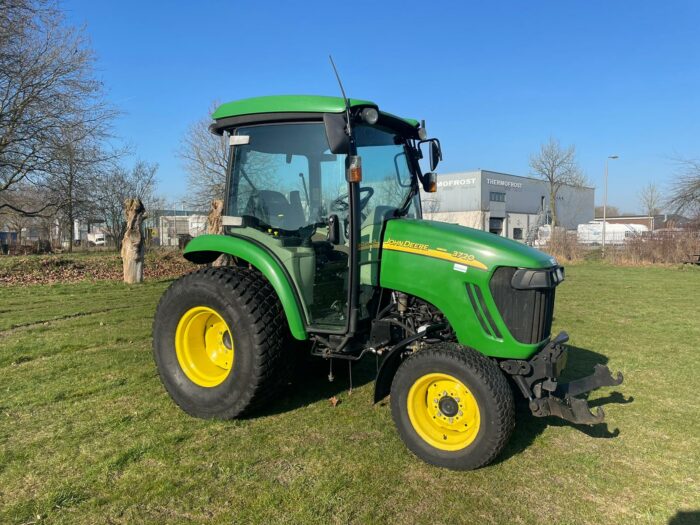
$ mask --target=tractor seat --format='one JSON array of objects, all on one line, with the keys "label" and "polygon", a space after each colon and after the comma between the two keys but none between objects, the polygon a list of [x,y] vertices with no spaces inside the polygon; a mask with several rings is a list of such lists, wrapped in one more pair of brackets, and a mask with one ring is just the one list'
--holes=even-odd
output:
[{"label": "tractor seat", "polygon": [[297,192],[290,192],[290,197],[292,193],[297,193],[297,199],[293,199],[296,205],[292,205],[282,193],[274,190],[261,190],[250,197],[246,207],[246,214],[255,216],[274,227],[292,231],[297,230],[306,225],[300,199]]}]

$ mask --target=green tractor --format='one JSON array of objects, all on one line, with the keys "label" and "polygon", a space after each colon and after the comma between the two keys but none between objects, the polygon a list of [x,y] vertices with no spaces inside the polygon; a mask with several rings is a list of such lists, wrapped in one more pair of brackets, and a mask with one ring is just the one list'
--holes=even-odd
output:
[{"label": "green tractor", "polygon": [[[442,155],[439,140],[428,138],[424,124],[382,111],[372,101],[318,96],[268,96],[223,103],[213,114],[212,132],[227,137],[229,148],[223,235],[198,236],[186,246],[185,258],[206,266],[175,281],[161,298],[154,321],[154,356],[162,382],[173,400],[187,413],[200,418],[236,418],[258,409],[284,385],[293,360],[302,352],[322,359],[355,361],[372,354],[381,358],[374,388],[375,403],[390,395],[391,412],[400,436],[411,451],[428,463],[462,471],[490,464],[504,447],[515,426],[513,392],[526,398],[534,416],[557,416],[581,425],[603,422],[603,410],[592,413],[581,395],[598,387],[621,384],[622,376],[613,377],[607,367],[598,364],[593,375],[563,385],[557,380],[566,360],[566,333],[550,336],[556,287],[564,280],[564,269],[550,256],[518,242],[470,228],[422,219],[420,193],[437,191],[436,167]],[[209,266],[224,253],[231,262],[227,267]],[[419,162],[426,153],[431,171],[422,174]]]}]

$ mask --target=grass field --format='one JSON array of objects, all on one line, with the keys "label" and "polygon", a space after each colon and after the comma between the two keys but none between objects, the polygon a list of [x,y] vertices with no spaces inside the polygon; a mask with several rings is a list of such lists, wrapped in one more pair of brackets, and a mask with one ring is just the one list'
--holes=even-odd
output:
[{"label": "grass field", "polygon": [[[551,419],[534,419],[521,408],[514,437],[496,464],[474,472],[458,473],[434,468],[417,460],[404,447],[393,428],[388,405],[371,405],[373,361],[356,367],[354,391],[349,395],[344,367],[331,385],[322,374],[298,381],[263,414],[242,421],[201,421],[186,416],[169,399],[157,378],[150,352],[150,326],[156,302],[168,282],[154,282],[130,288],[114,282],[0,288],[0,523],[398,523],[402,524],[521,523],[698,523],[700,507],[700,406],[698,399],[700,364],[700,271],[694,268],[624,268],[587,264],[567,268],[567,281],[559,289],[554,330],[567,329],[577,350],[569,357],[571,375],[587,373],[597,361],[625,373],[624,385],[595,392],[593,404],[606,404],[609,429],[576,428]],[[335,394],[341,401],[334,408],[327,399]]]}]

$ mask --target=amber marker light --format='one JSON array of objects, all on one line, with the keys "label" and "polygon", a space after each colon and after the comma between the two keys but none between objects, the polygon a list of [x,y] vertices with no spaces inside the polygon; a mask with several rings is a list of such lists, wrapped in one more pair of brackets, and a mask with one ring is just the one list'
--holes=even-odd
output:
[{"label": "amber marker light", "polygon": [[349,182],[354,182],[359,183],[362,179],[362,165],[360,156],[355,155],[348,157],[348,165],[346,171],[346,180]]}]

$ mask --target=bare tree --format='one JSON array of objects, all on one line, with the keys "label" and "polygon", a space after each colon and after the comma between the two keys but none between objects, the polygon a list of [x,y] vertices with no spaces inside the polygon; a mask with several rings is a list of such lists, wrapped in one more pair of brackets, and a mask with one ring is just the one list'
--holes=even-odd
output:
[{"label": "bare tree", "polygon": [[557,139],[550,138],[548,142],[541,145],[539,153],[531,156],[529,164],[535,175],[547,181],[549,185],[549,205],[552,227],[557,226],[557,216],[556,203],[558,193],[562,186],[567,185],[580,187],[586,184],[586,179],[578,165],[575,156],[575,146],[572,145],[566,148],[562,147]]},{"label": "bare tree", "polygon": [[640,191],[638,195],[640,206],[644,214],[652,217],[659,214],[661,211],[661,206],[663,201],[663,197],[659,188],[656,184],[652,182],[643,187]]},{"label": "bare tree", "polygon": [[124,214],[124,203],[128,198],[140,199],[147,210],[155,210],[158,206],[158,200],[155,194],[157,181],[156,176],[158,168],[158,164],[138,160],[130,170],[120,166],[113,166],[101,179],[92,193],[93,202],[96,214],[104,220],[107,233],[114,241],[120,250],[122,240],[126,232],[126,218]]},{"label": "bare tree", "polygon": [[27,214],[21,210],[37,210],[42,208],[43,196],[34,186],[25,182],[21,182],[16,184],[5,192],[4,198],[9,205],[0,211],[0,222],[4,221],[13,231],[17,232],[17,240],[18,244],[22,244],[23,238],[23,230],[39,224],[38,219],[51,215],[46,209],[40,216],[36,214]]},{"label": "bare tree", "polygon": [[[208,209],[212,200],[225,199],[227,161],[229,146],[227,134],[220,136],[209,132],[210,117],[206,117],[192,124],[183,138],[178,155],[183,160],[185,169],[188,175],[188,191],[187,204],[193,208],[200,210]],[[239,199],[245,200],[247,194],[256,192],[255,187],[278,187],[282,182],[278,176],[280,160],[279,156],[252,150],[248,150],[245,155],[246,183],[239,186]],[[284,189],[288,191],[295,189],[303,190],[301,177],[296,180],[298,187]]]},{"label": "bare tree", "polygon": [[92,220],[96,213],[93,194],[99,184],[102,173],[108,163],[116,160],[124,152],[120,150],[108,150],[103,144],[108,137],[109,127],[115,115],[114,111],[99,102],[93,106],[86,108],[83,113],[77,116],[76,121],[66,123],[51,141],[52,151],[52,159],[43,182],[46,192],[63,221],[64,227],[71,232],[68,252],[72,251],[75,220]]},{"label": "bare tree", "polygon": [[7,208],[29,214],[39,214],[53,203],[45,200],[39,208],[25,209],[13,203],[8,197],[12,187],[26,180],[35,180],[50,170],[55,159],[55,139],[62,135],[68,124],[79,120],[101,91],[101,84],[94,79],[92,68],[94,57],[82,31],[68,26],[53,0],[0,0],[0,209]]},{"label": "bare tree", "polygon": [[208,209],[212,200],[224,198],[226,179],[226,163],[228,147],[226,136],[217,136],[208,129],[212,118],[206,117],[192,124],[183,138],[179,152],[179,157],[183,160],[185,169],[188,175],[188,203],[191,207],[202,210]]},{"label": "bare tree", "polygon": [[677,213],[686,213],[695,217],[700,216],[700,159],[677,159],[678,169],[678,174],[671,186],[670,194],[666,204],[668,210]]},{"label": "bare tree", "polygon": [[[606,205],[606,217],[615,217],[621,215],[618,207],[610,205]],[[603,206],[595,206],[594,211],[594,218],[603,218]]]},{"label": "bare tree", "polygon": [[428,214],[428,216],[432,218],[432,216],[440,211],[441,205],[440,201],[435,197],[431,197],[427,198],[425,197],[422,199],[423,211]]}]

